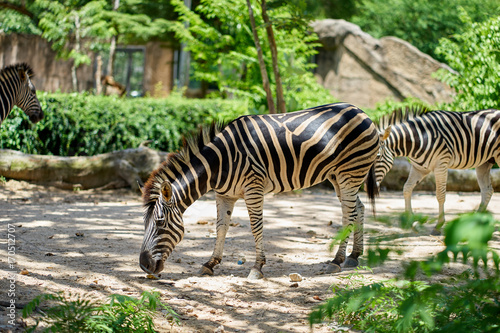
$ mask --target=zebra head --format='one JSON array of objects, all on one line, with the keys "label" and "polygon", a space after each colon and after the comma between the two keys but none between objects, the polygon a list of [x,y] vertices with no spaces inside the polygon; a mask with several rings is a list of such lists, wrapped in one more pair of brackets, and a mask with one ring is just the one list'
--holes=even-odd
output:
[{"label": "zebra head", "polygon": [[144,215],[145,231],[144,238],[139,258],[140,266],[147,274],[157,274],[163,270],[164,263],[175,247],[182,239],[184,234],[182,214],[176,204],[172,191],[171,183],[167,180],[163,180],[163,182],[154,185],[160,185],[154,187],[145,195],[150,199],[146,204],[146,210]]},{"label": "zebra head", "polygon": [[378,187],[379,187],[382,181],[387,173],[391,168],[394,160],[394,156],[390,149],[387,146],[387,140],[391,133],[391,126],[388,126],[380,135],[380,145],[377,163],[376,164],[375,174]]},{"label": "zebra head", "polygon": [[35,87],[31,81],[31,79],[34,75],[33,71],[28,65],[23,63],[18,65],[17,69],[19,80],[19,88],[15,102],[17,106],[21,108],[29,118],[31,122],[35,123],[43,119],[44,115],[39,102],[36,95],[36,91]]}]

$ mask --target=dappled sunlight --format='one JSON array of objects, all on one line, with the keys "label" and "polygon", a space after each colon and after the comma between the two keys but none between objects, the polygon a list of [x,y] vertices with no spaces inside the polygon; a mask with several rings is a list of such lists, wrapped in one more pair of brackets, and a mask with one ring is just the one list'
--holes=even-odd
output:
[{"label": "dappled sunlight", "polygon": [[[160,290],[163,300],[181,314],[183,326],[180,332],[198,327],[217,327],[222,324],[227,331],[266,331],[277,332],[284,327],[289,331],[305,332],[308,328],[307,317],[312,308],[332,296],[331,287],[342,288],[352,283],[354,269],[347,268],[335,275],[325,274],[325,263],[333,258],[337,246],[330,250],[331,239],[341,227],[341,210],[339,201],[332,191],[304,191],[287,195],[267,195],[264,204],[264,245],[267,263],[262,269],[265,276],[264,280],[254,281],[246,279],[255,260],[255,245],[244,200],[236,202],[225,243],[223,261],[216,266],[212,277],[201,277],[197,275],[200,268],[210,257],[215,246],[216,208],[213,194],[209,194],[192,205],[184,214],[185,236],[167,260],[158,280],[148,279],[139,266],[139,254],[144,232],[142,204],[140,198],[118,202],[94,201],[52,204],[8,202],[0,201],[3,214],[1,223],[16,225],[16,271],[26,270],[29,275],[17,275],[18,301],[24,303],[43,292],[67,291],[87,293],[97,300],[114,293],[137,296],[144,290]],[[393,278],[404,269],[404,262],[423,259],[442,250],[442,237],[429,236],[434,222],[429,222],[419,231],[404,231],[399,227],[398,214],[404,211],[404,203],[399,193],[382,193],[376,203],[377,217],[386,222],[377,221],[372,215],[365,194],[361,193],[361,199],[365,204],[365,256],[360,256],[360,265],[366,265],[366,249],[377,245],[393,249],[384,265],[356,272],[367,281],[380,281]],[[5,230],[1,230],[0,251],[0,265],[5,268],[6,246]],[[414,200],[416,207],[427,207],[419,201],[434,201],[433,195],[417,193]],[[500,198],[494,195],[491,206],[496,217],[500,219]],[[303,280],[294,287],[288,276],[291,272],[300,274]],[[470,194],[458,200],[474,201],[479,195]],[[500,235],[496,232],[493,247],[500,248]],[[421,212],[433,218],[434,208]],[[317,332],[328,332],[327,326],[318,326]],[[7,272],[0,269],[0,277],[4,282]],[[243,255],[247,261],[239,266],[238,261]],[[347,252],[353,250],[351,236]],[[464,267],[456,263],[453,269],[460,270]],[[399,255],[396,250],[405,250]]]}]

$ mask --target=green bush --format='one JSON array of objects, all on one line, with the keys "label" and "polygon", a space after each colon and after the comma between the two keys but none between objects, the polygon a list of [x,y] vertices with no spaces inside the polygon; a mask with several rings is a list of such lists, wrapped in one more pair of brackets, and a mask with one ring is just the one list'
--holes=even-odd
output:
[{"label": "green bush", "polygon": [[93,155],[118,150],[138,147],[141,142],[152,139],[151,148],[166,151],[173,151],[178,148],[183,135],[193,131],[200,125],[216,121],[230,120],[249,111],[245,101],[215,99],[207,100],[185,99],[175,96],[164,99],[142,98],[133,99],[102,96],[94,96],[87,94],[59,94],[39,93],[39,99],[46,117],[37,124],[31,124],[25,114],[16,108],[0,126],[0,148],[18,150],[32,154],[71,156]]},{"label": "green bush", "polygon": [[43,294],[36,297],[26,305],[23,311],[23,317],[27,318],[34,315],[35,310],[44,302],[50,302],[51,306],[40,311],[44,315],[36,317],[36,325],[27,328],[27,332],[35,332],[41,322],[45,325],[44,332],[65,332],[69,333],[98,332],[118,333],[135,332],[156,332],[153,317],[159,313],[158,309],[161,308],[166,315],[166,319],[172,324],[179,323],[177,314],[168,306],[161,302],[159,292],[150,292],[144,291],[139,299],[123,295],[112,294],[109,298],[109,303],[100,304],[92,300],[93,296],[84,297],[77,295],[59,293],[55,294]]},{"label": "green bush", "polygon": [[[339,324],[368,332],[483,332],[500,332],[500,323],[497,318],[500,311],[500,255],[488,245],[500,223],[490,213],[474,213],[462,215],[446,225],[444,242],[446,247],[443,251],[425,261],[415,261],[409,262],[403,275],[396,279],[362,285],[359,281],[360,273],[356,272],[350,275],[348,279],[356,282],[352,287],[334,287],[335,295],[310,314],[310,324],[319,323],[327,319],[334,320]],[[464,264],[470,263],[471,267],[460,274],[448,275],[446,279],[436,277],[450,261],[457,261],[460,256]],[[409,219],[405,217],[400,220],[402,227],[413,228],[411,224],[404,222]],[[383,251],[379,259],[387,259],[387,252]],[[369,250],[372,254],[377,251]]]}]

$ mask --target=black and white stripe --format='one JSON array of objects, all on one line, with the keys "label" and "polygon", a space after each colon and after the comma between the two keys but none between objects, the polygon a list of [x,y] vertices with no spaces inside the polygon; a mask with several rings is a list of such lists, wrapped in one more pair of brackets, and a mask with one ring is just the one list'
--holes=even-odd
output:
[{"label": "black and white stripe", "polygon": [[412,213],[411,202],[412,189],[428,174],[434,170],[436,185],[436,195],[439,205],[439,214],[438,221],[433,233],[438,235],[445,220],[444,215],[444,207],[448,169],[465,169],[476,168],[477,179],[481,192],[481,200],[480,209],[485,209],[490,201],[493,191],[490,176],[490,171],[495,162],[500,163],[500,111],[493,109],[468,112],[436,111],[427,112],[424,108],[415,109],[397,110],[390,115],[379,120],[378,127],[382,134],[380,158],[377,164],[376,173],[377,182],[380,183],[392,166],[394,157],[404,156],[409,158],[411,165],[410,174],[404,186],[405,209]]},{"label": "black and white stripe", "polygon": [[[309,187],[328,179],[334,186],[342,207],[342,225],[354,231],[354,248],[345,264],[357,266],[357,259],[363,250],[363,237],[362,230],[364,207],[358,196],[359,188],[367,178],[369,197],[373,200],[377,188],[375,182],[374,165],[379,149],[379,139],[377,129],[365,113],[352,105],[338,103],[285,114],[241,116],[220,130],[213,127],[200,133],[198,140],[188,140],[180,153],[170,155],[162,166],[152,174],[144,188],[145,224],[145,234],[140,256],[140,265],[146,273],[155,274],[161,271],[166,259],[183,236],[182,214],[193,202],[210,190],[215,190],[217,209],[217,237],[214,251],[210,260],[203,265],[201,273],[211,275],[215,265],[221,262],[224,242],[235,202],[241,197],[245,200],[250,218],[252,232],[256,243],[256,261],[248,278],[259,278],[263,276],[261,269],[265,262],[263,243],[263,194],[284,192]],[[340,264],[345,261],[347,238],[340,246],[335,258],[329,266],[332,272],[340,271]]]},{"label": "black and white stripe", "polygon": [[0,124],[6,119],[15,104],[22,109],[29,117],[30,121],[35,123],[41,120],[44,116],[38,100],[36,96],[36,91],[34,86],[30,79],[35,75],[33,71],[26,63],[21,63],[4,67],[0,72]]}]

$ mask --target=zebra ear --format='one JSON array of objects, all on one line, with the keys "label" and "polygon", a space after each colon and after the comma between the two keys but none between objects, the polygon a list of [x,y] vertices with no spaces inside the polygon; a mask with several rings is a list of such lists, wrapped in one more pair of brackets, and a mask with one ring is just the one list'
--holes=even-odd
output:
[{"label": "zebra ear", "polygon": [[385,129],[384,134],[381,134],[380,137],[381,140],[384,141],[388,138],[391,132],[391,126],[390,126]]},{"label": "zebra ear", "polygon": [[172,190],[171,185],[169,181],[164,181],[161,185],[161,193],[167,202],[171,200],[172,196]]},{"label": "zebra ear", "polygon": [[137,179],[137,184],[139,189],[142,195],[143,193],[144,195],[144,186],[143,182],[139,179]]},{"label": "zebra ear", "polygon": [[25,82],[28,78],[28,76],[24,69],[19,68],[18,71],[19,76],[22,82]]}]

